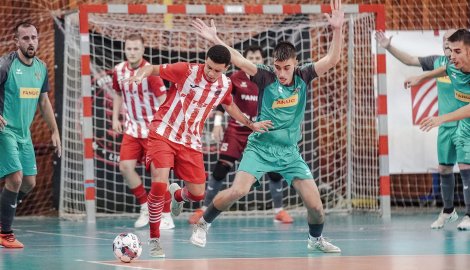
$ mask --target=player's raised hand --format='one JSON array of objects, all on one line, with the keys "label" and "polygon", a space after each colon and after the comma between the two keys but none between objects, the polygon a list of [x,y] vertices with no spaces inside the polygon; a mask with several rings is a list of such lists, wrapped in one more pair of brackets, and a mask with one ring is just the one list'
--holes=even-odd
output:
[{"label": "player's raised hand", "polygon": [[391,36],[388,38],[383,31],[380,30],[375,33],[375,38],[379,45],[381,47],[385,49],[386,49],[390,46],[391,42],[391,40],[393,36]]},{"label": "player's raised hand", "polygon": [[197,18],[191,22],[191,25],[196,29],[198,34],[202,37],[214,43],[216,42],[217,38],[217,30],[213,19],[210,20],[210,26],[209,26],[200,19]]},{"label": "player's raised hand", "polygon": [[269,131],[270,128],[273,128],[273,125],[271,120],[265,120],[263,121],[255,122],[250,125],[249,128],[250,128],[255,132],[263,133]]},{"label": "player's raised hand", "polygon": [[330,0],[331,11],[331,16],[328,14],[324,14],[329,23],[332,27],[333,29],[337,29],[342,27],[344,20],[344,13],[341,9],[341,0]]},{"label": "player's raised hand", "polygon": [[5,127],[7,125],[7,121],[0,115],[0,131],[2,131]]},{"label": "player's raised hand", "polygon": [[432,128],[440,126],[442,123],[441,119],[440,117],[436,117],[430,116],[431,117],[427,117],[420,122],[420,129],[423,131],[427,132],[431,130]]}]

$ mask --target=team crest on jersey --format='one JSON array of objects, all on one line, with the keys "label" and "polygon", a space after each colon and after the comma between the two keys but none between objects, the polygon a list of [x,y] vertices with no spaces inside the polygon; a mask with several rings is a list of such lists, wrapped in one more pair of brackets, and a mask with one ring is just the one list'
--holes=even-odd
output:
[{"label": "team crest on jersey", "polygon": [[38,88],[22,88],[24,87],[20,88],[20,98],[25,99],[32,99],[37,98],[39,97],[40,89]]},{"label": "team crest on jersey", "polygon": [[272,106],[273,110],[275,108],[283,108],[290,107],[294,106],[298,104],[298,94],[296,94],[294,95],[284,99],[279,99],[273,102]]}]

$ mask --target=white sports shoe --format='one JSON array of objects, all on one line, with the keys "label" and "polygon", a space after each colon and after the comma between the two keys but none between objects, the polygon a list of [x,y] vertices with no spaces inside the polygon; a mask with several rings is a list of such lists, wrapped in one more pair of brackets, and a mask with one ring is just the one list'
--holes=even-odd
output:
[{"label": "white sports shoe", "polygon": [[439,229],[443,228],[446,223],[454,222],[458,219],[458,215],[454,208],[453,213],[449,214],[443,213],[443,211],[442,210],[438,217],[431,225],[431,229]]},{"label": "white sports shoe", "polygon": [[134,226],[136,228],[141,228],[145,226],[149,223],[149,215],[148,204],[146,203],[141,205],[140,214],[137,220],[135,221]]},{"label": "white sports shoe", "polygon": [[194,245],[201,247],[205,247],[207,240],[206,238],[209,227],[207,223],[205,222],[200,222],[193,225],[193,231],[190,240],[190,242]]},{"label": "white sports shoe", "polygon": [[169,187],[169,189],[171,196],[171,207],[170,205],[171,210],[171,214],[174,216],[179,216],[181,213],[183,208],[184,202],[185,201],[179,202],[175,200],[174,193],[178,190],[182,188],[176,183],[172,183]]},{"label": "white sports shoe", "polygon": [[325,253],[340,253],[341,249],[327,241],[323,236],[321,236],[317,238],[311,237],[309,234],[307,248],[310,250],[316,250],[321,251]]},{"label": "white sports shoe", "polygon": [[150,255],[151,257],[164,258],[165,256],[164,250],[163,249],[160,244],[160,239],[158,238],[151,238],[149,241]]},{"label": "white sports shoe", "polygon": [[170,230],[176,227],[170,213],[162,213],[160,225],[159,229],[162,230]]},{"label": "white sports shoe", "polygon": [[460,223],[458,224],[457,229],[460,230],[470,230],[470,217],[467,215],[465,215]]}]

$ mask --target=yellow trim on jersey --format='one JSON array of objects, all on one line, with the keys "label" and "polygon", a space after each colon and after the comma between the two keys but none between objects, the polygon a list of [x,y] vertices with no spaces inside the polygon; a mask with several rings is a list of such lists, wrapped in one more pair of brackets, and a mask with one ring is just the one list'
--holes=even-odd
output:
[{"label": "yellow trim on jersey", "polygon": [[21,87],[20,90],[20,98],[25,99],[31,99],[38,98],[40,93],[40,89],[38,88],[25,88]]},{"label": "yellow trim on jersey", "polygon": [[450,78],[448,77],[450,76],[445,76],[437,78],[437,81],[442,83],[446,83],[450,84],[451,82]]},{"label": "yellow trim on jersey", "polygon": [[299,98],[298,94],[296,94],[292,96],[284,99],[279,99],[273,102],[272,106],[273,110],[275,108],[282,108],[294,106],[298,104],[298,100]]},{"label": "yellow trim on jersey", "polygon": [[455,96],[456,99],[464,102],[470,102],[470,94],[466,94],[461,92],[457,90],[454,90]]}]

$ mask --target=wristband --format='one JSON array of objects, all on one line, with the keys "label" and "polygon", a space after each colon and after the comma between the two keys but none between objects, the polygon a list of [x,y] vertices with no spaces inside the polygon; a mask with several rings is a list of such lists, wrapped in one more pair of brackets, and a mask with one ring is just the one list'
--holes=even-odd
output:
[{"label": "wristband", "polygon": [[223,118],[222,115],[216,114],[214,118],[214,126],[222,126],[222,122]]}]

